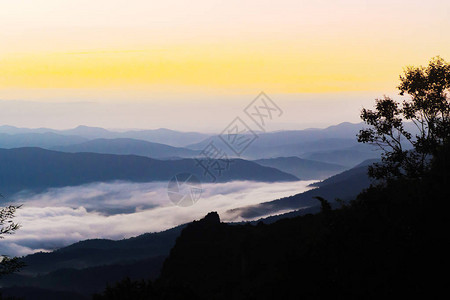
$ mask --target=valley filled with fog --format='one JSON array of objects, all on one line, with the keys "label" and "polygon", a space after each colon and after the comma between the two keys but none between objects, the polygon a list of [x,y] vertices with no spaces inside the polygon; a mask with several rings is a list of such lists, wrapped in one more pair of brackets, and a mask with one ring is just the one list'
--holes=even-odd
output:
[{"label": "valley filled with fog", "polygon": [[167,182],[135,183],[125,182],[95,183],[72,187],[54,188],[42,193],[19,193],[9,200],[16,204],[24,204],[17,212],[17,222],[23,226],[17,233],[1,243],[0,252],[11,255],[24,255],[39,251],[50,251],[82,240],[96,238],[120,239],[134,236],[148,232],[158,232],[199,219],[211,211],[217,211],[224,222],[236,222],[253,220],[243,218],[240,214],[232,209],[253,205],[303,192],[310,189],[309,185],[315,181],[300,181],[271,183],[244,181],[234,181],[225,183],[202,183],[202,196],[194,205],[187,207],[176,206],[170,200],[167,193]]}]

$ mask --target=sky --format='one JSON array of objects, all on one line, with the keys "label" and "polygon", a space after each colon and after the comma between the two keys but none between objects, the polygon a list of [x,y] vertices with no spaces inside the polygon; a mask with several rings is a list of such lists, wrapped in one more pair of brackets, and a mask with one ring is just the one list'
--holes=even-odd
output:
[{"label": "sky", "polygon": [[[264,0],[198,0],[194,1],[172,0],[163,1],[123,0],[70,1],[62,0],[7,0],[0,3],[0,109],[6,101],[18,112],[29,102],[48,103],[102,103],[114,107],[127,105],[129,111],[161,107],[145,117],[130,115],[126,120],[117,112],[97,115],[85,120],[76,120],[86,110],[72,111],[49,119],[48,115],[57,115],[52,106],[15,119],[1,116],[0,123],[20,126],[66,128],[81,124],[106,127],[149,128],[167,127],[175,129],[203,130],[225,126],[231,114],[220,112],[247,105],[261,90],[283,101],[287,110],[303,112],[317,101],[329,103],[331,108],[319,114],[314,109],[305,116],[315,115],[315,120],[306,120],[302,117],[286,119],[275,128],[304,127],[348,120],[350,109],[357,120],[360,105],[377,95],[394,94],[403,66],[425,64],[433,56],[450,57],[450,40],[448,35],[450,2],[433,0],[424,2],[416,0],[402,1],[321,0],[317,1],[289,0],[270,1]],[[185,115],[156,122],[161,116],[182,107]],[[199,120],[206,109],[216,117],[207,126]],[[338,112],[333,107],[345,99],[354,99],[350,108],[346,103]]]}]

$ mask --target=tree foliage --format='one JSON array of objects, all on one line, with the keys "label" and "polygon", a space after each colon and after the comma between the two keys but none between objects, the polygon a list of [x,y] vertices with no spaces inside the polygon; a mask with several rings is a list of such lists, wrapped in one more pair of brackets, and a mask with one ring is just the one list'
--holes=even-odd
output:
[{"label": "tree foliage", "polygon": [[[432,158],[436,156],[439,150],[448,144],[450,135],[450,100],[449,96],[450,82],[450,64],[440,57],[435,57],[429,62],[428,66],[410,67],[405,68],[404,74],[400,76],[399,95],[408,97],[401,103],[387,96],[376,100],[375,110],[363,109],[361,113],[361,118],[369,127],[361,130],[358,135],[358,142],[367,143],[376,145],[383,150],[382,163],[377,163],[369,168],[369,175],[377,179],[391,179],[407,176],[411,178],[420,178],[429,168]],[[411,132],[405,129],[406,121],[414,124],[415,130]]]},{"label": "tree foliage", "polygon": [[[20,228],[19,224],[14,222],[13,219],[16,211],[20,206],[9,205],[0,209],[0,239],[3,239],[5,235],[9,235],[13,233]],[[6,274],[10,274],[20,269],[23,265],[16,256],[11,258],[5,255],[0,255],[0,277]]]}]

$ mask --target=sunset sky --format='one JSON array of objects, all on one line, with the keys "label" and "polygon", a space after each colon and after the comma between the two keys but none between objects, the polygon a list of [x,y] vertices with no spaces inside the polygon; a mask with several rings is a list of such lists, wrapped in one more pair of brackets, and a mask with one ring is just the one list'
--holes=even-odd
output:
[{"label": "sunset sky", "polygon": [[[290,101],[317,98],[333,101],[333,95],[340,99],[362,95],[362,99],[385,93],[394,93],[403,66],[425,64],[433,56],[440,55],[448,60],[450,56],[450,2],[442,0],[376,1],[336,0],[303,1],[229,0],[225,1],[211,0],[184,1],[180,0],[153,1],[143,0],[79,0],[75,1],[55,0],[0,1],[0,101],[13,100],[54,102],[75,101],[160,103],[169,99],[178,103],[191,99],[224,103],[229,99],[247,102],[261,90]],[[152,123],[129,122],[126,126],[158,126]],[[73,126],[75,123],[43,123],[34,125]],[[114,126],[112,121],[90,125]],[[2,115],[2,123],[7,122],[9,117]],[[17,125],[31,126],[19,120]]]}]

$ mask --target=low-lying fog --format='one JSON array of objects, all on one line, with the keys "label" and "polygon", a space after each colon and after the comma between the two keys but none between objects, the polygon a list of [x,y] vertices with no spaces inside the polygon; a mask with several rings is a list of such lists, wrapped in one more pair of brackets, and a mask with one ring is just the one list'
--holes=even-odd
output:
[{"label": "low-lying fog", "polygon": [[243,181],[237,181],[226,183],[202,184],[203,193],[199,201],[191,207],[180,207],[173,204],[167,194],[167,182],[149,183],[135,183],[123,182],[90,184],[76,187],[55,188],[39,194],[30,194],[24,193],[18,194],[7,200],[16,204],[24,204],[17,212],[15,220],[23,226],[14,234],[5,238],[0,245],[0,253],[11,255],[23,255],[39,251],[47,251],[74,243],[81,240],[95,238],[121,239],[138,235],[143,233],[160,231],[201,218],[211,211],[216,211],[220,214],[221,220],[234,222],[248,220],[228,210],[244,206],[269,201],[303,192],[309,189],[308,185],[314,181],[303,181],[280,183],[267,183]]}]

